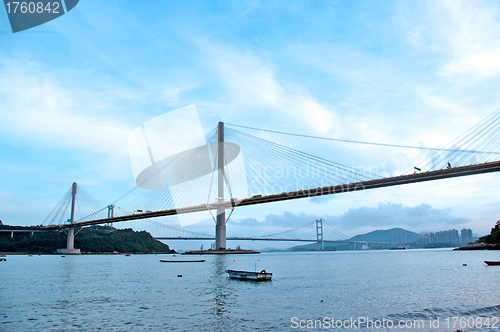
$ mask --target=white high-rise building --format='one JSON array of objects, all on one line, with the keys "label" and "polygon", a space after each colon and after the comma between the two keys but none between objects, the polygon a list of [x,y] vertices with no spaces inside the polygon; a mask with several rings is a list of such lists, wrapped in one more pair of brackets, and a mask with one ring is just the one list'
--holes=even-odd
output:
[{"label": "white high-rise building", "polygon": [[461,243],[463,244],[467,244],[471,242],[472,242],[472,230],[470,229],[462,229],[461,232]]}]

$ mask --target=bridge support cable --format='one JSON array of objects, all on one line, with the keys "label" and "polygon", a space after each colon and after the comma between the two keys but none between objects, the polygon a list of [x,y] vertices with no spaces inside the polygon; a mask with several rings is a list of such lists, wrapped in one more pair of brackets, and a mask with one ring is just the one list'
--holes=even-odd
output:
[{"label": "bridge support cable", "polygon": [[67,245],[66,249],[58,249],[59,254],[60,253],[69,254],[80,254],[80,249],[75,249],[74,246],[75,226],[72,225],[75,220],[75,212],[76,200],[77,188],[77,184],[76,182],[72,184],[72,189],[71,193],[72,197],[71,204],[71,216],[69,220],[68,219],[70,226],[68,227],[67,236]]},{"label": "bridge support cable", "polygon": [[64,195],[58,203],[51,212],[42,223],[42,225],[47,224],[49,225],[60,224],[64,223],[67,220],[63,220],[65,215],[66,211],[70,204],[72,195],[71,193],[73,188],[69,188],[69,189]]},{"label": "bridge support cable", "polygon": [[212,235],[196,232],[190,231],[161,223],[154,220],[149,219],[145,219],[146,222],[161,228],[168,231],[167,237],[165,233],[161,234],[155,234],[154,238],[177,238],[182,239],[181,234],[182,234],[184,238],[196,238],[196,237],[205,239],[208,238],[213,240],[216,238]]},{"label": "bridge support cable", "polygon": [[347,236],[332,226],[327,223],[328,222],[323,221],[323,225],[327,227],[329,229],[334,233],[340,236],[342,240],[347,240],[348,238]]},{"label": "bridge support cable", "polygon": [[[443,152],[441,151],[455,152],[458,150],[455,148],[448,148],[442,147],[438,148],[430,147],[417,146],[394,144],[371,142],[361,141],[342,139],[332,138],[301,134],[285,132],[240,125],[234,124],[225,124],[228,126],[236,127],[258,131],[267,132],[285,135],[301,137],[315,139],[357,144],[378,146],[411,149],[426,150]],[[459,150],[462,152],[467,152],[474,153],[499,155],[500,152],[494,152],[471,150]],[[490,121],[496,116],[499,110],[489,116],[484,120],[485,122]],[[481,124],[479,124],[474,127],[475,128]],[[461,138],[464,134],[460,136]]]},{"label": "bridge support cable", "polygon": [[[294,199],[309,198],[317,196],[337,194],[379,188],[444,179],[496,172],[500,172],[500,161],[481,164],[426,172],[399,176],[368,181],[311,189],[266,196],[259,196],[243,199],[238,199],[238,206],[246,206]],[[120,216],[116,216],[113,220],[106,218],[91,221],[77,222],[78,226],[83,226],[99,224],[104,224],[110,222],[120,222],[130,220],[168,216],[179,214],[206,211],[207,207],[205,203],[197,206],[150,212]],[[223,205],[229,208],[231,206],[231,202],[214,203],[210,208],[214,209],[219,205]],[[54,229],[59,227],[57,224],[50,226],[44,226],[44,229]]]},{"label": "bridge support cable", "polygon": [[[499,109],[443,147],[443,148],[436,151],[417,165],[421,169],[428,171],[437,170],[453,167],[474,165],[496,161],[500,160],[500,109]],[[406,172],[409,173],[414,170]]]},{"label": "bridge support cable", "polygon": [[[311,226],[315,224],[316,220],[313,220],[301,226],[283,231],[271,234],[259,236],[256,236],[255,239],[259,239],[260,238],[264,239],[289,240],[294,240],[299,239],[302,237],[299,235],[301,230],[306,229]],[[312,234],[312,229],[310,229],[310,230]],[[315,240],[310,240],[313,241]]]},{"label": "bridge support cable", "polygon": [[238,144],[241,148],[245,162],[246,180],[249,185],[250,196],[261,194],[266,195],[302,190],[306,190],[333,185],[356,182],[360,180],[370,180],[376,178],[375,175],[331,161],[302,152],[229,128],[226,131],[226,137],[232,142]]},{"label": "bridge support cable", "polygon": [[[470,129],[448,144],[442,147],[428,147],[404,145],[368,142],[330,138],[290,133],[238,125],[232,124],[227,125],[231,127],[237,127],[260,131],[293,136],[350,143],[400,148],[425,150],[434,152],[428,158],[421,163],[417,164],[418,168],[426,171],[443,169],[449,167],[464,166],[490,162],[499,160],[500,156],[500,109],[499,109]],[[404,174],[408,174],[413,171],[413,169]]]},{"label": "bridge support cable", "polygon": [[[98,209],[95,202],[83,194],[81,202],[77,200],[75,208],[80,217],[66,218],[71,200],[67,193],[46,220],[63,226],[66,220],[79,221],[79,226],[165,216],[210,210],[215,209],[219,216],[238,205],[242,206],[370,189],[500,171],[500,161],[490,161],[500,156],[500,109],[444,148],[428,148],[436,153],[430,156],[424,169],[430,171],[396,177],[381,178],[369,173],[277,144],[228,127],[221,123],[202,137],[207,154],[211,157],[200,163],[193,162],[192,155],[182,154],[177,158],[172,159],[170,164],[166,163],[156,171],[156,175],[167,170],[177,170],[168,181],[170,187],[166,186],[165,178],[161,177],[163,189],[134,189],[128,192],[133,193],[124,204],[113,202],[116,206],[113,219],[106,215],[106,204],[103,209]],[[235,167],[237,158],[243,159],[243,167]],[[194,167],[188,167],[183,173],[179,166],[190,164]],[[217,191],[212,190],[217,180]],[[214,169],[218,174],[215,178]],[[224,224],[228,221],[223,217]]]}]

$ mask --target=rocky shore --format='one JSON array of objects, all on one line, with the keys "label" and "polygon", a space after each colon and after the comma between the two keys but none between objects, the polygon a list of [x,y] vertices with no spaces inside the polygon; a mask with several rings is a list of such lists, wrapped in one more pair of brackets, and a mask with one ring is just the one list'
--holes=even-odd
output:
[{"label": "rocky shore", "polygon": [[466,246],[454,249],[455,250],[500,250],[500,244],[479,243],[478,243],[471,243]]}]

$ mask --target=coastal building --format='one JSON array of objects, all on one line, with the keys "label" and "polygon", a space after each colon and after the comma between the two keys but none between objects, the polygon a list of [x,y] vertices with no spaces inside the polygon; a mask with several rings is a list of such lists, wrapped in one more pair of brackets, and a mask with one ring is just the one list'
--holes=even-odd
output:
[{"label": "coastal building", "polygon": [[434,233],[430,233],[430,243],[448,243],[456,245],[460,244],[459,239],[459,235],[457,230],[456,229],[452,229],[447,231],[442,231]]},{"label": "coastal building", "polygon": [[470,229],[465,229],[465,228],[461,230],[461,243],[463,244],[467,244],[471,242],[473,242],[472,230]]},{"label": "coastal building", "polygon": [[416,241],[417,245],[422,247],[426,246],[431,243],[431,238],[430,234],[427,234],[423,235],[417,235],[417,237]]}]

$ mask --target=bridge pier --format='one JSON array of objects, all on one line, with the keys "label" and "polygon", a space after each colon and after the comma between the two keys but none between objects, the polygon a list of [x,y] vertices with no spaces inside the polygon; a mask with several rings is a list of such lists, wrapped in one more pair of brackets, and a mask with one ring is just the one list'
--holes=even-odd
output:
[{"label": "bridge pier", "polygon": [[[65,249],[59,249],[58,248],[57,253],[66,254],[80,254],[80,249],[75,249],[74,246],[74,226],[69,226],[69,228],[67,234],[67,248]],[[77,191],[77,184],[78,183],[74,182],[72,188],[72,195],[71,216],[70,223],[72,224],[74,220],[75,204],[76,195]]]},{"label": "bridge pier", "polygon": [[[224,173],[224,123],[219,121],[218,128],[218,151],[217,155],[218,157],[217,163],[218,169],[218,193],[217,202],[224,202],[224,184],[225,186],[224,178],[225,174]],[[226,249],[226,230],[225,211],[225,207],[217,207],[216,230],[216,249]]]},{"label": "bridge pier", "polygon": [[217,216],[216,233],[216,246],[217,250],[223,248],[221,249],[226,249],[226,232],[225,215],[225,211],[224,211],[219,214],[219,211]]}]

